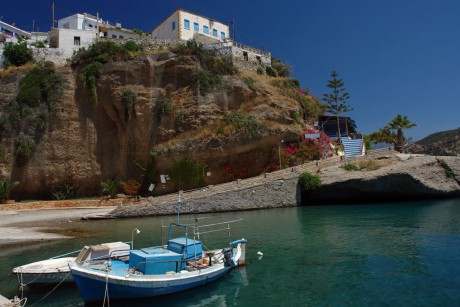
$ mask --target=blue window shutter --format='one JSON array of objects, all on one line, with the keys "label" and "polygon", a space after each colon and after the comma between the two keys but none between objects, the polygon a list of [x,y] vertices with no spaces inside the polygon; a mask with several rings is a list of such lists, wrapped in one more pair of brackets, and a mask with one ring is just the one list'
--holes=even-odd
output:
[{"label": "blue window shutter", "polygon": [[203,33],[205,34],[209,34],[209,30],[208,26],[203,26]]},{"label": "blue window shutter", "polygon": [[200,32],[199,31],[199,24],[195,22],[194,25],[194,31]]},{"label": "blue window shutter", "polygon": [[172,30],[175,30],[176,24],[175,26],[175,21],[173,21],[172,24]]},{"label": "blue window shutter", "polygon": [[224,40],[225,40],[225,32],[221,32],[221,39]]},{"label": "blue window shutter", "polygon": [[213,29],[212,34],[213,32],[213,36],[217,37],[218,34],[216,33],[218,33],[216,29]]},{"label": "blue window shutter", "polygon": [[186,19],[184,19],[184,28],[186,29],[190,29],[190,21]]}]

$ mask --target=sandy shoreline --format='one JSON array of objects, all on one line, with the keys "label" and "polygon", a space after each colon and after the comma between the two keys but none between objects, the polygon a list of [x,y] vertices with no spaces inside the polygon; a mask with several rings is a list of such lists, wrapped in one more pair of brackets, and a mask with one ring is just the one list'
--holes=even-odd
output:
[{"label": "sandy shoreline", "polygon": [[0,232],[2,235],[0,238],[0,246],[8,245],[25,244],[50,240],[63,239],[67,238],[66,236],[54,233],[44,232],[44,230],[51,228],[62,228],[63,223],[69,223],[73,221],[79,220],[83,217],[89,215],[95,215],[106,214],[115,208],[111,206],[109,207],[87,207],[63,209],[50,209],[30,210],[8,211],[0,211]]}]

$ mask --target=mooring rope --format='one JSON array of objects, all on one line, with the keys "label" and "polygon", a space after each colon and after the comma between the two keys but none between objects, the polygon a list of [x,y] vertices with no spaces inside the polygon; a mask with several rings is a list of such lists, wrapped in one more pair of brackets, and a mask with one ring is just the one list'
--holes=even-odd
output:
[{"label": "mooring rope", "polygon": [[71,272],[67,273],[65,277],[49,292],[39,300],[31,305],[29,306],[33,306],[38,303],[45,299],[47,297],[62,284],[71,273],[69,273]]},{"label": "mooring rope", "polygon": [[102,306],[104,307],[106,299],[107,299],[107,306],[110,307],[109,297],[108,284],[108,277],[109,267],[110,267],[109,263],[108,263],[105,277],[106,281],[104,297],[103,304]]}]

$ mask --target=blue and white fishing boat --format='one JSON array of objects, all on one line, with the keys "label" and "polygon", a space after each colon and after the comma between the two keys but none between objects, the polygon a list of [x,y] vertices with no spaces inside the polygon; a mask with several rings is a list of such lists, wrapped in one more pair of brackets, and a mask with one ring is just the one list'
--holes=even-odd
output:
[{"label": "blue and white fishing boat", "polygon": [[[128,299],[152,297],[179,292],[209,283],[220,278],[236,267],[245,264],[245,250],[246,240],[242,239],[231,242],[228,247],[222,248],[217,250],[203,251],[203,243],[199,241],[200,235],[221,230],[230,231],[230,223],[241,220],[230,221],[198,226],[198,218],[195,225],[188,225],[177,222],[169,225],[167,241],[165,245],[130,251],[129,260],[110,260],[98,265],[81,265],[77,263],[70,263],[70,269],[76,284],[85,303],[110,300],[117,299]],[[193,238],[189,237],[189,229],[193,229]],[[180,233],[180,236],[173,238],[172,233]],[[224,225],[227,227],[220,229],[215,229]]]}]

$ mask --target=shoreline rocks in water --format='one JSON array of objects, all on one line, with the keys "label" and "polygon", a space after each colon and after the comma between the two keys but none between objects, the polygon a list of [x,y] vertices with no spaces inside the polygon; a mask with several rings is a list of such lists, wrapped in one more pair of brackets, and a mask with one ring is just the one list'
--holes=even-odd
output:
[{"label": "shoreline rocks in water", "polygon": [[[186,193],[181,205],[181,214],[188,214],[289,207],[312,204],[362,202],[374,202],[451,197],[460,197],[460,157],[436,157],[432,156],[399,154],[391,151],[374,155],[361,157],[344,161],[335,159],[309,163],[292,168],[260,176],[212,187],[207,187],[190,193]],[[170,195],[168,199],[160,197],[138,204],[125,206],[121,205],[110,213],[110,217],[130,217],[160,215],[171,215],[177,213],[177,195]],[[322,179],[322,186],[306,195],[302,195],[298,182],[299,174],[306,171],[316,174]],[[360,171],[347,171],[342,166],[347,163],[363,165]],[[442,160],[452,171],[452,178],[448,178],[445,167],[442,167]]]}]

